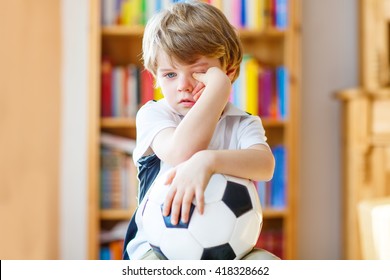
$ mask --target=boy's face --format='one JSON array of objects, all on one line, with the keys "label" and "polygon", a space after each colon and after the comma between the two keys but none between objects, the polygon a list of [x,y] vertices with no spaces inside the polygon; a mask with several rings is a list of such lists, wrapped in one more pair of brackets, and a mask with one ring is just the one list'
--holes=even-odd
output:
[{"label": "boy's face", "polygon": [[184,64],[173,61],[163,52],[159,53],[157,63],[158,66],[157,71],[157,83],[161,88],[163,94],[169,105],[180,114],[185,115],[192,107],[196,102],[193,97],[195,93],[196,87],[200,82],[193,78],[193,73],[205,73],[211,67],[215,67],[222,68],[219,59],[202,56],[192,64]]}]

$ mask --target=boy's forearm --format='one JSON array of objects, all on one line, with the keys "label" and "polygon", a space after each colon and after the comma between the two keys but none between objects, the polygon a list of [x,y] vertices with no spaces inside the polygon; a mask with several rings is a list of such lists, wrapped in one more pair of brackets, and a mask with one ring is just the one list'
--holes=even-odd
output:
[{"label": "boy's forearm", "polygon": [[268,181],[272,179],[275,163],[274,158],[269,148],[264,145],[257,145],[253,148],[238,150],[204,150],[196,154],[204,163],[208,165],[212,173],[218,173],[245,178],[257,181]]},{"label": "boy's forearm", "polygon": [[209,93],[206,89],[204,94],[194,106],[187,114],[175,131],[173,135],[173,141],[174,145],[177,149],[182,148],[181,154],[185,160],[192,156],[196,152],[207,149],[215,130],[216,126],[225,106],[226,106],[227,100],[220,99],[218,100],[215,93]]},{"label": "boy's forearm", "polygon": [[[202,95],[175,130],[172,136],[172,140],[171,145],[172,149],[171,158],[173,164],[178,164],[188,159],[197,152],[203,150],[207,149],[211,140],[218,122],[227,103],[231,88],[230,81],[224,73],[223,76],[217,76],[213,84],[206,86]],[[221,82],[217,82],[219,78]]]}]

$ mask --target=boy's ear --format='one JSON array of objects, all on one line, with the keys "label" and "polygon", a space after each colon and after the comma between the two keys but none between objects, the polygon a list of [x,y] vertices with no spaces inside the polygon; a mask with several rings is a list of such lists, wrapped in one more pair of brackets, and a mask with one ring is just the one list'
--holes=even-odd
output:
[{"label": "boy's ear", "polygon": [[228,66],[226,71],[226,75],[228,76],[231,81],[232,81],[235,75],[237,69],[236,68],[232,68]]}]

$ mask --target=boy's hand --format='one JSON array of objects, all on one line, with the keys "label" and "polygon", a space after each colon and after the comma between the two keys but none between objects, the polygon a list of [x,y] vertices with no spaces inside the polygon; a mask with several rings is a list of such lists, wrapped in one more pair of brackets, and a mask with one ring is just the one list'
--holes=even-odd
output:
[{"label": "boy's hand", "polygon": [[228,98],[230,94],[231,90],[231,81],[229,77],[223,71],[223,70],[217,67],[210,67],[206,73],[194,73],[192,77],[201,82],[197,84],[197,85],[193,91],[195,102],[199,99],[205,89],[208,88],[218,93],[223,93]]},{"label": "boy's hand", "polygon": [[177,166],[168,174],[166,184],[171,184],[170,189],[165,200],[163,210],[163,215],[166,216],[171,213],[171,223],[174,225],[178,224],[180,216],[182,223],[187,223],[189,219],[189,215],[192,201],[195,196],[198,210],[203,215],[204,207],[204,191],[212,174],[210,166],[201,152],[196,154],[188,160]]}]

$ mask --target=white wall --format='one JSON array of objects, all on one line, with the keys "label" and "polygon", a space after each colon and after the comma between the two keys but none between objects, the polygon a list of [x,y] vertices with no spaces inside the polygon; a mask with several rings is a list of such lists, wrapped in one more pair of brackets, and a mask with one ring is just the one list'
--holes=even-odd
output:
[{"label": "white wall", "polygon": [[302,0],[303,4],[302,11],[303,30],[302,51],[302,82],[301,143],[301,181],[299,207],[298,239],[299,243],[298,254],[299,259],[342,259],[342,245],[341,235],[342,231],[341,162],[341,105],[334,95],[337,90],[357,86],[358,82],[358,0]]},{"label": "white wall", "polygon": [[60,204],[60,259],[87,259],[87,253],[87,164],[87,88],[88,28],[88,0],[62,0],[62,62],[62,129],[61,171]]}]

